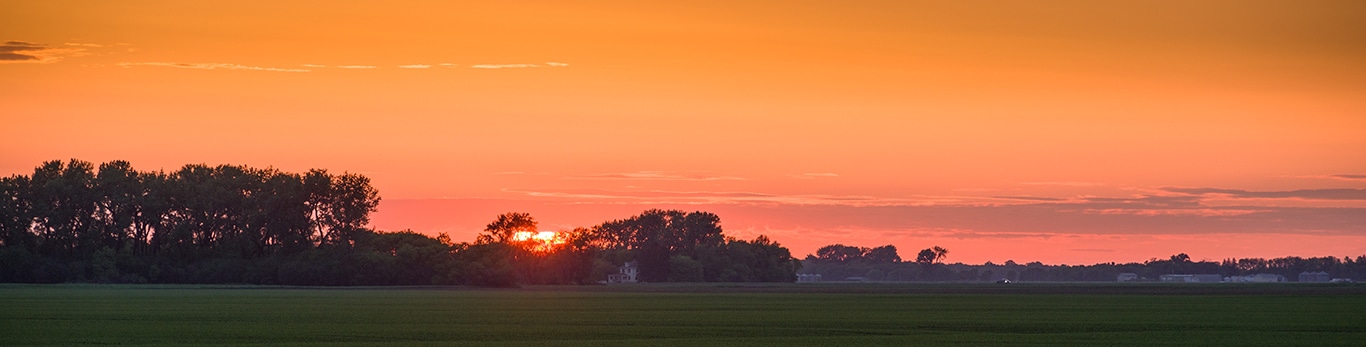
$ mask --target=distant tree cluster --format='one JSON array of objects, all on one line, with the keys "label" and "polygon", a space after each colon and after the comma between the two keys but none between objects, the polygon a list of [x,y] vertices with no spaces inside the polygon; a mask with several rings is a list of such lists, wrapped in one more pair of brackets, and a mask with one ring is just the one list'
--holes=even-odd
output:
[{"label": "distant tree cluster", "polygon": [[895,246],[888,245],[872,248],[848,246],[840,244],[835,244],[820,248],[811,258],[823,261],[842,263],[854,262],[877,263],[896,263],[902,261]]},{"label": "distant tree cluster", "polygon": [[705,212],[686,212],[675,210],[648,210],[638,215],[626,219],[609,221],[593,227],[560,232],[557,246],[544,249],[544,240],[519,240],[514,237],[516,233],[536,230],[534,219],[524,213],[511,213],[500,215],[473,244],[456,245],[460,253],[473,254],[461,265],[470,268],[462,273],[477,274],[471,284],[490,285],[576,283],[596,282],[617,271],[617,266],[629,261],[638,262],[641,280],[647,282],[792,282],[800,264],[787,249],[761,235],[751,242],[723,236],[719,216]]},{"label": "distant tree cluster", "polygon": [[[1300,272],[1324,271],[1336,278],[1366,279],[1366,256],[1350,257],[1288,257],[1269,259],[1256,258],[1228,259],[1220,262],[1202,261],[1191,261],[1189,256],[1183,253],[1164,259],[1151,259],[1145,262],[1127,263],[1105,263],[1089,265],[1047,265],[1037,261],[1024,264],[1008,261],[1003,264],[987,263],[978,265],[957,263],[946,264],[942,261],[947,250],[937,246],[920,251],[916,262],[873,260],[866,257],[848,257],[842,255],[855,254],[850,250],[866,250],[870,249],[836,244],[824,247],[805,258],[801,272],[819,274],[826,280],[855,279],[877,281],[935,281],[988,282],[1001,280],[1020,281],[1115,281],[1120,273],[1134,273],[1142,280],[1152,281],[1165,274],[1216,274],[1226,277],[1266,273],[1284,276],[1289,281],[1296,281]],[[893,246],[889,245],[873,249],[885,249]]]},{"label": "distant tree cluster", "polygon": [[98,166],[75,159],[42,163],[32,174],[0,178],[0,282],[231,283],[310,285],[396,285],[463,284],[491,286],[590,283],[600,281],[626,261],[639,261],[644,281],[794,281],[798,263],[785,248],[762,236],[748,242],[723,236],[717,215],[701,212],[650,210],[631,218],[555,233],[549,239],[539,236],[535,220],[525,213],[499,215],[473,243],[455,243],[445,233],[435,238],[408,231],[385,233],[367,228],[370,213],[376,211],[380,198],[365,176],[314,170],[301,174],[229,165],[189,165],[172,172],[134,170],[128,162],[112,161]]},{"label": "distant tree cluster", "polygon": [[942,247],[936,246],[922,250],[918,254],[915,262],[903,262],[894,245],[887,245],[871,248],[835,244],[819,248],[815,254],[807,256],[803,263],[803,272],[821,274],[823,279],[830,280],[852,279],[880,281],[895,281],[928,280],[933,273],[936,265],[946,259],[949,251]]}]

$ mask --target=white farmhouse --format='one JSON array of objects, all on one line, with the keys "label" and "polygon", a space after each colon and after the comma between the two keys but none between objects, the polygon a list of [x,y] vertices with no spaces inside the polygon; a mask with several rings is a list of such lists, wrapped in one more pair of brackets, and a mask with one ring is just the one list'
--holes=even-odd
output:
[{"label": "white farmhouse", "polygon": [[637,277],[639,272],[637,261],[631,261],[626,263],[618,268],[618,273],[610,274],[608,276],[608,283],[638,283]]}]

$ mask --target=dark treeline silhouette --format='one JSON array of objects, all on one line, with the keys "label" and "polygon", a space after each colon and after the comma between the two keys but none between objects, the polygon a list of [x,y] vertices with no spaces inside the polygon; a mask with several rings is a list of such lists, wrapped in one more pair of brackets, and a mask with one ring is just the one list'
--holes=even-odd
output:
[{"label": "dark treeline silhouette", "polygon": [[0,178],[0,282],[223,283],[310,285],[392,285],[465,284],[495,286],[600,282],[626,261],[638,261],[643,281],[793,281],[798,263],[786,249],[763,236],[749,242],[723,236],[717,215],[701,212],[650,210],[630,218],[557,233],[550,239],[527,238],[537,232],[535,220],[527,214],[511,213],[499,216],[474,243],[454,243],[444,234],[434,238],[409,231],[379,232],[367,227],[370,213],[376,211],[380,198],[365,176],[350,173],[335,175],[319,169],[300,174],[230,165],[188,165],[174,172],[136,171],[127,161],[112,161],[98,166],[76,159],[42,163],[32,174]]},{"label": "dark treeline silhouette", "polygon": [[0,178],[0,282],[225,283],[304,285],[401,285],[462,284],[488,286],[514,286],[522,284],[584,284],[601,282],[626,262],[634,262],[644,282],[795,282],[797,272],[820,274],[825,280],[924,281],[1114,281],[1119,273],[1133,273],[1149,281],[1163,274],[1280,275],[1293,282],[1302,271],[1324,271],[1337,278],[1366,278],[1366,258],[1321,258],[1230,259],[1219,262],[1193,261],[1184,254],[1139,263],[1079,265],[1046,265],[1039,262],[971,265],[945,262],[950,250],[936,246],[919,251],[913,261],[904,261],[892,245],[870,248],[830,244],[798,262],[786,248],[762,235],[750,241],[724,236],[719,217],[712,213],[655,210],[589,227],[541,234],[533,217],[522,212],[498,215],[473,242],[455,243],[445,233],[435,238],[409,231],[381,232],[368,228],[369,214],[375,211],[381,199],[366,177],[356,174],[330,174],[325,169],[296,173],[229,165],[187,165],[174,172],[134,170],[128,162],[112,161],[98,166],[76,159],[43,163],[30,174]]},{"label": "dark treeline silhouette", "polygon": [[889,245],[870,249],[836,244],[820,248],[815,254],[808,255],[803,261],[802,273],[821,274],[824,281],[855,280],[886,281],[998,281],[1003,279],[1014,281],[1115,281],[1120,273],[1135,273],[1141,281],[1153,281],[1166,274],[1216,274],[1227,277],[1260,274],[1272,274],[1284,276],[1287,281],[1296,281],[1301,272],[1326,272],[1335,278],[1366,279],[1366,254],[1355,258],[1319,257],[1288,257],[1269,259],[1254,258],[1228,259],[1219,262],[1205,261],[1191,261],[1187,254],[1174,255],[1167,259],[1152,259],[1139,263],[1105,263],[1089,265],[1047,265],[1040,262],[1021,264],[1009,260],[1002,264],[987,263],[979,265],[957,263],[945,264],[942,259],[948,250],[936,246],[920,251],[916,262],[902,262],[894,246]]},{"label": "dark treeline silhouette", "polygon": [[751,242],[723,236],[718,216],[705,212],[686,213],[676,210],[648,210],[628,219],[609,221],[593,227],[558,232],[552,243],[534,239],[517,239],[516,234],[536,231],[536,221],[524,212],[499,215],[474,242],[455,245],[457,262],[454,278],[463,278],[466,284],[497,286],[527,284],[593,283],[603,280],[625,262],[636,261],[642,282],[792,282],[801,263],[791,256],[789,250],[761,235]]},{"label": "dark treeline silhouette", "polygon": [[[351,248],[373,242],[378,236],[363,227],[380,200],[366,177],[354,174],[333,175],[321,169],[299,174],[229,165],[187,165],[175,172],[138,172],[123,160],[101,164],[97,171],[91,163],[73,159],[68,162],[52,161],[41,164],[30,176],[16,175],[0,179],[0,277],[7,281],[36,282],[92,281],[113,282],[276,282],[277,273],[287,273],[300,265],[295,263],[335,248]],[[263,266],[279,270],[262,277]]]}]

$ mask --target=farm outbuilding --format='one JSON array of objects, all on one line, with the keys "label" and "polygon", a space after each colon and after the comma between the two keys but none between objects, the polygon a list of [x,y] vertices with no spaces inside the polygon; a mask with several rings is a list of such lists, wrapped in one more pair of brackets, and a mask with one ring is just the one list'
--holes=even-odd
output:
[{"label": "farm outbuilding", "polygon": [[1301,272],[1298,276],[1298,282],[1329,282],[1331,278],[1328,273],[1320,271],[1318,272]]},{"label": "farm outbuilding", "polygon": [[1160,275],[1158,279],[1162,282],[1195,283],[1218,283],[1223,281],[1223,276],[1216,274],[1167,274],[1165,275]]}]

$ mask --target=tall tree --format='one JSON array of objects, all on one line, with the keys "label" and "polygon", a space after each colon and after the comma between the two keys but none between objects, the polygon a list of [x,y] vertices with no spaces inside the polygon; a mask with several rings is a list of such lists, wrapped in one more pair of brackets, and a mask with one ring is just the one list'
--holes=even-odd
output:
[{"label": "tall tree", "polygon": [[938,255],[933,248],[927,248],[919,252],[915,261],[922,264],[931,264],[935,262]]},{"label": "tall tree", "polygon": [[535,233],[537,230],[537,223],[529,213],[510,212],[499,215],[496,220],[486,225],[484,232],[477,237],[476,243],[482,244],[501,243],[505,244],[514,242],[514,236],[519,232],[528,232]]},{"label": "tall tree", "polygon": [[95,182],[95,188],[98,193],[97,202],[97,217],[101,231],[101,245],[119,251],[133,248],[136,238],[133,226],[141,213],[140,203],[146,195],[138,173],[127,161],[112,161],[100,165]]},{"label": "tall tree", "polygon": [[33,211],[35,217],[34,226],[43,244],[43,249],[50,254],[59,254],[64,257],[71,258],[93,253],[94,247],[100,234],[96,228],[96,199],[93,184],[94,173],[92,164],[88,162],[72,159],[64,165],[61,161],[49,161],[36,169],[31,179]]},{"label": "tall tree", "polygon": [[716,215],[701,211],[689,213],[678,210],[666,210],[652,209],[627,219],[605,222],[593,228],[593,234],[611,248],[629,251],[640,267],[640,278],[645,281],[658,282],[666,281],[669,277],[670,258],[675,255],[683,255],[696,259],[699,247],[721,247],[725,241],[719,219]]},{"label": "tall tree", "polygon": [[815,259],[838,262],[845,262],[863,259],[866,249],[860,247],[848,246],[841,244],[834,244],[822,247],[817,250],[815,254]]},{"label": "tall tree", "polygon": [[332,235],[328,241],[340,243],[347,243],[352,241],[352,233],[359,230],[369,222],[369,213],[377,211],[380,199],[376,190],[370,186],[370,179],[359,174],[345,173],[340,176],[332,176],[329,207],[325,220]]},{"label": "tall tree", "polygon": [[876,247],[868,250],[865,257],[868,261],[878,263],[897,263],[903,261],[898,254],[895,246],[891,245],[884,245],[886,246]]},{"label": "tall tree", "polygon": [[946,249],[939,246],[933,246],[932,250],[935,256],[934,256],[933,260],[937,262],[942,263],[946,258],[949,251]]}]

